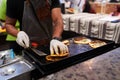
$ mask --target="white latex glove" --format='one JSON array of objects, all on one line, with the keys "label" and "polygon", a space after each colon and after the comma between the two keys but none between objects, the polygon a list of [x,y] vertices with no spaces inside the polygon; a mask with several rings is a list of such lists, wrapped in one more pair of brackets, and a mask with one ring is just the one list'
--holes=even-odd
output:
[{"label": "white latex glove", "polygon": [[20,31],[17,35],[17,37],[16,42],[21,46],[25,48],[28,48],[30,43],[29,42],[29,38],[27,34],[23,31]]},{"label": "white latex glove", "polygon": [[[50,51],[51,55],[56,54],[57,54],[57,55],[61,53],[62,54],[66,53],[67,51],[68,53],[68,48],[65,44],[58,40],[54,39],[53,38],[50,42]],[[59,51],[60,49],[60,53]],[[54,54],[54,52],[55,52],[55,53]]]}]

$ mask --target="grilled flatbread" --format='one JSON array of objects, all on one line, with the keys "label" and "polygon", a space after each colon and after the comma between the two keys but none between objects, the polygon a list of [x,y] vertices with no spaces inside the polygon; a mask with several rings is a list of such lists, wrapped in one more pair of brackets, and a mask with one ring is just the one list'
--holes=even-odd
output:
[{"label": "grilled flatbread", "polygon": [[74,43],[79,44],[87,44],[91,42],[91,40],[85,37],[78,37],[74,38]]},{"label": "grilled flatbread", "polygon": [[70,44],[69,40],[65,40],[61,42],[65,44],[65,45],[69,45]]},{"label": "grilled flatbread", "polygon": [[69,13],[74,13],[74,9],[72,8],[70,8],[65,10]]},{"label": "grilled flatbread", "polygon": [[89,43],[89,44],[92,48],[96,48],[107,44],[103,41],[98,40],[94,40]]},{"label": "grilled flatbread", "polygon": [[47,55],[46,58],[47,61],[57,61],[64,58],[65,56],[66,58],[69,54],[70,53],[66,53],[57,55],[56,54],[52,55]]}]

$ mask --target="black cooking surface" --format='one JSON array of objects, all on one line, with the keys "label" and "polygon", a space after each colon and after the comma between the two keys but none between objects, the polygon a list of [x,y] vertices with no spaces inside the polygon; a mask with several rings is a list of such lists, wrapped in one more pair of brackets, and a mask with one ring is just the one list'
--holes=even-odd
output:
[{"label": "black cooking surface", "polygon": [[[93,49],[93,48],[88,45],[90,44],[77,44],[73,42],[73,39],[76,37],[72,37],[74,38],[66,39],[70,41],[70,45],[68,46],[70,55],[66,57],[61,59],[61,60],[54,62],[47,61],[45,58],[45,56],[39,56],[33,52],[31,51],[25,51],[25,55],[28,55],[25,57],[28,57],[38,65],[38,68],[40,68],[40,70],[42,73],[42,75],[46,75],[56,71],[62,69],[66,67],[74,64],[80,62],[84,61],[91,58],[99,55],[104,53],[105,52],[110,50],[114,48],[113,47],[115,43],[112,41],[95,38],[89,37],[88,38],[92,40],[97,40],[95,39],[100,40],[106,42],[107,44],[103,46]],[[37,49],[42,51],[46,53],[46,54],[50,54],[49,51],[49,46],[43,46],[41,50],[41,47],[38,47]],[[78,37],[80,37],[79,35]]]},{"label": "black cooking surface", "polygon": [[[68,45],[69,52],[69,56],[61,59],[62,60],[63,60],[76,55],[81,54],[88,51],[92,50],[94,48],[92,48],[87,44],[78,44],[74,43],[71,39],[69,39],[70,43],[70,45]],[[45,65],[53,63],[54,63],[56,62],[47,61],[45,58],[45,57],[36,56],[36,58],[38,58],[40,62],[41,65]],[[43,47],[45,48],[41,50],[39,47],[37,49],[42,51],[46,53],[46,54],[50,54],[49,51],[49,47],[47,46],[48,47]],[[57,62],[59,62],[58,60]]]},{"label": "black cooking surface", "polygon": [[71,43],[70,46],[68,46],[71,57],[72,56],[82,53],[86,52],[87,51],[94,49],[92,48],[87,44],[79,44]]}]

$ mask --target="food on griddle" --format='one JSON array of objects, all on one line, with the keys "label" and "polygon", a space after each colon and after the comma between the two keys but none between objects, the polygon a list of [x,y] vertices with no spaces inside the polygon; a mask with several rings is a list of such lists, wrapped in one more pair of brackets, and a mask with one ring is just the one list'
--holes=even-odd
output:
[{"label": "food on griddle", "polygon": [[63,54],[58,54],[60,55],[55,54],[51,55],[47,55],[46,58],[47,61],[57,61],[62,59],[68,56],[69,54],[70,53],[65,53]]},{"label": "food on griddle", "polygon": [[106,42],[98,40],[94,40],[89,43],[89,44],[92,48],[96,48],[101,46],[106,45]]},{"label": "food on griddle", "polygon": [[65,10],[69,13],[74,13],[74,9],[72,8],[70,8]]},{"label": "food on griddle", "polygon": [[65,45],[69,45],[70,44],[69,40],[66,40],[62,41]]},{"label": "food on griddle", "polygon": [[74,43],[79,44],[87,44],[91,42],[91,40],[85,37],[78,37],[74,38]]},{"label": "food on griddle", "polygon": [[6,32],[6,29],[3,29],[0,25],[0,33],[5,32]]},{"label": "food on griddle", "polygon": [[51,57],[49,54],[47,57],[46,55],[46,60],[49,61],[58,61],[62,58],[60,57],[55,58],[57,57]]}]

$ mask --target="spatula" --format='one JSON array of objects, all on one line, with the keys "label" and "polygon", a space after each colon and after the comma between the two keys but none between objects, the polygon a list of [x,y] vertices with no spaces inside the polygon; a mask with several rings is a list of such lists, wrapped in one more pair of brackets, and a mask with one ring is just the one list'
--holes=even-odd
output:
[{"label": "spatula", "polygon": [[47,54],[39,50],[32,47],[28,47],[30,48],[26,48],[32,50],[33,52],[39,56],[46,56]]}]

